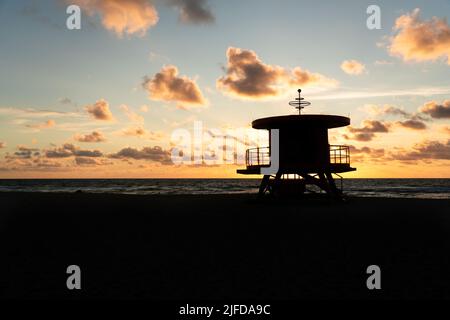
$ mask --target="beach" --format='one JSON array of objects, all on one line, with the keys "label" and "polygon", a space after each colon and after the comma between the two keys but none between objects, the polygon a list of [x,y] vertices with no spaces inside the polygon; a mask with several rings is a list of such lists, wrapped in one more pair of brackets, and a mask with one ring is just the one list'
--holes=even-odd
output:
[{"label": "beach", "polygon": [[[119,299],[184,300],[237,300],[368,299],[450,298],[450,199],[351,198],[345,202],[334,202],[326,200],[284,201],[269,199],[258,200],[255,194],[201,195],[130,195],[118,194],[1,192],[0,241],[2,260],[0,267],[0,297],[5,298]],[[66,286],[66,267],[77,264],[81,270],[82,290],[68,290]],[[375,264],[381,268],[381,290],[368,290],[366,268]]]}]

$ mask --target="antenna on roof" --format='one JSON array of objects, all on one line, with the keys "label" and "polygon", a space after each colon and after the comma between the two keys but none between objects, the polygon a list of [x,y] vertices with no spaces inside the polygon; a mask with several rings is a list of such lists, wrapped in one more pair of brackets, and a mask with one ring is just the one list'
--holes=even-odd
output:
[{"label": "antenna on roof", "polygon": [[301,97],[301,89],[299,89],[297,90],[298,94],[298,98],[295,98],[295,100],[289,102],[289,105],[294,107],[299,110],[299,115],[301,115],[301,110],[307,106],[309,106],[311,103],[307,101],[302,101],[305,99]]}]

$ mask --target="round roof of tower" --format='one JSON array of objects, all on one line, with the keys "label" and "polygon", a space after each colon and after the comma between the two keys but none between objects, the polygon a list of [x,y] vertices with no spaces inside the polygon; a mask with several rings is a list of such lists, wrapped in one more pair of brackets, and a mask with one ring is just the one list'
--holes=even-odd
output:
[{"label": "round roof of tower", "polygon": [[252,127],[255,129],[277,129],[286,128],[307,127],[334,128],[346,126],[350,124],[350,118],[342,116],[332,115],[323,115],[305,114],[300,115],[293,115],[277,116],[257,119],[252,122]]}]

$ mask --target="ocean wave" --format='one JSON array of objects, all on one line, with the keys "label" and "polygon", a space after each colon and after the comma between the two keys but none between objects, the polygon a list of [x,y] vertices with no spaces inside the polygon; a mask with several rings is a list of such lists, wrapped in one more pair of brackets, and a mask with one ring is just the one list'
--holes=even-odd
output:
[{"label": "ocean wave", "polygon": [[[160,194],[220,194],[257,193],[260,181],[255,179],[72,179],[43,180],[0,180],[0,192],[74,192],[79,191],[90,193],[139,194],[145,195]],[[344,179],[344,192],[350,196],[371,197],[423,198],[444,199],[450,199],[450,179]]]}]

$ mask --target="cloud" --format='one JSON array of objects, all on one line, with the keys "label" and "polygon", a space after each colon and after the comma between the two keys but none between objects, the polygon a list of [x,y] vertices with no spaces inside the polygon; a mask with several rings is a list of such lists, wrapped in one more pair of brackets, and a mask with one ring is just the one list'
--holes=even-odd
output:
[{"label": "cloud", "polygon": [[102,151],[96,150],[84,150],[77,147],[72,144],[67,143],[62,146],[62,147],[51,149],[53,150],[46,150],[44,155],[48,158],[66,158],[74,156],[83,157],[102,157],[103,155]]},{"label": "cloud", "polygon": [[130,128],[124,129],[122,132],[123,135],[128,136],[133,136],[150,140],[159,140],[165,136],[162,132],[157,132],[149,131],[141,127],[132,127]]},{"label": "cloud", "polygon": [[369,114],[373,116],[380,116],[387,115],[400,116],[405,118],[409,118],[413,115],[412,114],[406,111],[401,108],[391,105],[386,104],[382,106],[380,106],[372,104],[365,104],[363,108],[362,109]]},{"label": "cloud", "polygon": [[377,120],[364,120],[363,122],[363,126],[359,128],[353,127],[349,127],[349,131],[353,133],[356,132],[364,132],[377,133],[381,132],[384,133],[389,131],[389,125]]},{"label": "cloud", "polygon": [[83,166],[91,166],[108,165],[113,163],[105,159],[101,159],[85,157],[76,157],[75,160],[76,165]]},{"label": "cloud", "polygon": [[145,147],[140,150],[133,148],[129,147],[121,149],[120,151],[114,154],[110,155],[111,158],[122,159],[146,160],[158,162],[165,165],[172,164],[171,157],[171,151],[165,150],[158,146],[153,147]]},{"label": "cloud", "polygon": [[67,104],[72,105],[73,103],[73,102],[70,98],[64,97],[65,98],[61,98],[57,101],[62,104]]},{"label": "cloud", "polygon": [[365,141],[371,141],[375,136],[375,134],[370,132],[365,132],[363,133],[356,133],[351,136],[344,134],[343,137],[348,140]]},{"label": "cloud", "polygon": [[393,160],[400,160],[404,161],[415,160],[428,160],[432,159],[439,160],[450,160],[450,140],[446,140],[448,142],[444,143],[437,141],[425,141],[421,143],[415,144],[412,151],[401,151],[396,153],[392,153],[391,156]]},{"label": "cloud", "polygon": [[42,171],[50,171],[57,170],[63,167],[63,164],[57,161],[39,158],[35,158],[33,159],[14,159],[9,161],[6,167],[0,167],[0,171],[21,171],[28,170],[37,171],[35,170]]},{"label": "cloud", "polygon": [[140,127],[135,127],[133,128],[128,128],[124,130],[123,129],[123,134],[129,136],[137,136],[141,137],[145,135],[146,135],[147,131],[144,128]]},{"label": "cloud", "polygon": [[444,100],[441,105],[434,101],[431,101],[423,105],[419,110],[421,112],[429,115],[433,118],[439,119],[444,118],[450,118],[450,100]]},{"label": "cloud", "polygon": [[289,81],[290,86],[294,87],[303,86],[330,87],[335,87],[339,84],[336,80],[329,78],[325,77],[325,76],[318,73],[314,73],[307,71],[309,70],[304,70],[299,67],[295,67],[291,72],[291,77]]},{"label": "cloud", "polygon": [[19,145],[18,147],[17,145],[17,151],[12,154],[14,155],[10,155],[8,152],[5,156],[5,158],[9,160],[20,159],[30,159],[34,157],[39,157],[40,155],[40,150],[36,148],[27,148],[29,147]]},{"label": "cloud", "polygon": [[423,130],[427,128],[426,124],[423,122],[419,120],[407,120],[403,121],[397,121],[396,124],[402,127],[415,130]]},{"label": "cloud", "polygon": [[45,153],[45,154],[47,158],[65,158],[73,156],[72,152],[63,148],[56,148],[58,149],[48,150]]},{"label": "cloud", "polygon": [[102,133],[98,131],[93,131],[92,133],[83,135],[82,134],[74,136],[74,139],[79,142],[86,142],[90,143],[95,142],[102,142],[106,141],[106,139]]},{"label": "cloud", "polygon": [[384,123],[380,121],[376,120],[363,120],[363,126],[358,128],[356,127],[347,127],[348,131],[354,135],[349,136],[344,134],[344,138],[349,140],[366,141],[370,141],[375,137],[375,133],[385,133],[389,132],[390,123]]},{"label": "cloud", "polygon": [[[7,165],[6,170],[50,170],[60,168],[68,168],[70,165],[75,164],[81,166],[103,165],[112,164],[110,160],[103,158],[102,152],[95,150],[84,150],[77,147],[70,143],[66,143],[60,147],[49,150],[45,150],[41,153],[39,149],[26,147],[27,146],[17,146],[17,151],[12,154],[7,153],[5,157]],[[72,158],[75,160],[72,162],[65,162],[62,160]]]},{"label": "cloud", "polygon": [[397,122],[397,125],[413,129],[425,129],[426,125],[423,121],[429,121],[428,117],[420,113],[411,113],[404,110],[398,107],[390,105],[385,105],[381,107],[374,105],[366,104],[363,109],[370,114],[374,116],[388,115],[399,116],[403,117],[407,121],[401,121]]},{"label": "cloud", "polygon": [[393,115],[400,115],[405,117],[409,117],[412,115],[411,114],[404,110],[395,106],[389,105],[385,105],[381,107],[380,107],[376,105],[371,105],[369,104],[364,106],[364,109],[369,113],[373,115],[382,115],[386,114]]},{"label": "cloud", "polygon": [[445,19],[440,19],[434,16],[431,20],[421,21],[419,15],[421,11],[417,8],[410,13],[403,15],[396,19],[394,30],[396,34],[390,38],[390,45],[388,48],[390,54],[401,57],[405,61],[432,61],[445,56],[450,66],[450,28]]},{"label": "cloud", "polygon": [[227,60],[226,75],[217,79],[216,84],[217,88],[228,94],[241,98],[252,99],[275,97],[286,93],[287,90],[293,87],[304,86],[309,86],[328,87],[337,85],[337,80],[329,79],[322,75],[317,73],[312,73],[297,67],[290,71],[276,65],[271,65],[263,63],[254,51],[237,48],[233,47],[229,47],[226,52]]},{"label": "cloud", "polygon": [[169,0],[168,3],[178,9],[180,13],[179,18],[180,21],[187,24],[205,24],[214,22],[215,18],[208,5],[206,0]]},{"label": "cloud", "polygon": [[365,70],[365,65],[355,60],[344,60],[341,65],[341,69],[346,73],[352,75],[358,75],[362,74]]},{"label": "cloud", "polygon": [[149,106],[147,105],[141,105],[140,107],[140,111],[145,113],[149,111]]},{"label": "cloud", "polygon": [[125,34],[130,35],[144,36],[149,28],[157,24],[159,18],[156,9],[150,1],[146,0],[67,0],[66,3],[79,5],[85,12],[92,16],[97,14],[101,17],[102,25],[108,30],[114,32],[117,36],[121,37]]},{"label": "cloud", "polygon": [[123,111],[129,120],[133,122],[143,123],[144,122],[144,118],[140,115],[139,115],[130,109],[130,107],[124,104],[122,104],[119,108]]},{"label": "cloud", "polygon": [[226,54],[228,61],[227,69],[226,71],[227,75],[218,79],[217,84],[218,88],[238,96],[251,97],[261,97],[278,95],[280,90],[279,84],[285,77],[285,71],[282,67],[265,64],[260,60],[254,51],[248,50],[242,50],[238,48],[229,47]]},{"label": "cloud", "polygon": [[110,121],[114,120],[114,118],[109,108],[109,106],[108,102],[103,99],[99,99],[95,104],[86,106],[85,109],[91,117],[97,120]]},{"label": "cloud", "polygon": [[77,149],[72,151],[74,156],[89,157],[99,157],[103,156],[103,153],[101,151],[97,150],[83,150]]},{"label": "cloud", "polygon": [[349,146],[351,154],[352,153],[363,153],[374,154],[372,153],[380,154],[384,154],[384,149],[375,149],[367,147],[363,147],[358,149],[357,147],[353,146]]},{"label": "cloud", "polygon": [[63,166],[60,162],[40,158],[38,159],[33,160],[33,164],[35,168],[46,169],[48,169],[59,168]]},{"label": "cloud", "polygon": [[100,165],[113,164],[109,159],[101,158],[103,155],[99,150],[83,150],[71,144],[65,144],[61,147],[52,149],[53,150],[44,150],[43,155],[38,148],[30,148],[22,145],[17,146],[17,151],[12,154],[7,153],[5,156],[7,166],[2,169],[9,170],[49,170],[68,167],[69,163],[60,162],[60,160],[75,156],[74,161],[75,164],[84,166],[91,165]]},{"label": "cloud", "polygon": [[178,70],[176,66],[168,65],[162,68],[160,72],[156,73],[152,78],[145,77],[142,86],[148,91],[150,99],[154,100],[167,101],[171,102],[172,101],[177,102],[177,107],[182,108],[199,107],[208,104],[200,89],[195,81],[185,76],[178,76]]},{"label": "cloud", "polygon": [[50,119],[43,123],[29,124],[26,125],[26,127],[34,129],[38,129],[38,130],[42,129],[46,129],[49,128],[54,127],[56,123],[55,121]]},{"label": "cloud", "polygon": [[349,146],[350,152],[350,154],[366,154],[370,155],[374,157],[381,157],[385,154],[385,150],[381,148],[382,149],[376,149],[365,146],[361,148],[358,148],[352,145]]},{"label": "cloud", "polygon": [[4,107],[0,107],[0,115],[20,117],[33,118],[66,117],[79,117],[80,115],[79,113],[69,112],[64,112],[48,110],[42,110],[31,108],[20,108]]}]

